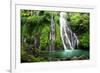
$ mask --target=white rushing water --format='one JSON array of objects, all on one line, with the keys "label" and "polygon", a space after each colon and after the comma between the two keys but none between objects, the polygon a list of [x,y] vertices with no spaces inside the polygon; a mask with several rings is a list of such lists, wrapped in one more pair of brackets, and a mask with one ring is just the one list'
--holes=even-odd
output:
[{"label": "white rushing water", "polygon": [[72,49],[72,51],[75,47],[76,46],[77,46],[79,41],[75,33],[73,32],[72,31],[68,21],[67,20],[67,13],[63,12],[60,12],[60,29],[61,37],[64,48],[64,50]]},{"label": "white rushing water", "polygon": [[50,51],[54,51],[55,47],[55,42],[54,44],[55,38],[55,24],[54,19],[52,14],[51,19],[51,21],[50,30],[51,28],[50,33],[50,41],[51,39]]}]

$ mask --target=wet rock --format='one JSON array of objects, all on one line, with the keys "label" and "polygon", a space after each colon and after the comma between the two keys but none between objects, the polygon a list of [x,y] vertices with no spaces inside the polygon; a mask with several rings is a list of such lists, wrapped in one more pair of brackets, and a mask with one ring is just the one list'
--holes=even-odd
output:
[{"label": "wet rock", "polygon": [[74,56],[71,60],[78,60],[78,57]]},{"label": "wet rock", "polygon": [[88,58],[87,57],[83,55],[81,55],[82,56],[78,57],[79,60],[83,60]]}]

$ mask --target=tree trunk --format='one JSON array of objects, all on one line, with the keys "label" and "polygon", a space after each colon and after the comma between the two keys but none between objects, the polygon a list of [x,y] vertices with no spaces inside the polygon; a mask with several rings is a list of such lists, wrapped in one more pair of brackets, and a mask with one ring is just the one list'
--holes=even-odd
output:
[{"label": "tree trunk", "polygon": [[34,47],[38,49],[39,49],[40,43],[40,37],[39,33],[36,33],[34,40]]}]

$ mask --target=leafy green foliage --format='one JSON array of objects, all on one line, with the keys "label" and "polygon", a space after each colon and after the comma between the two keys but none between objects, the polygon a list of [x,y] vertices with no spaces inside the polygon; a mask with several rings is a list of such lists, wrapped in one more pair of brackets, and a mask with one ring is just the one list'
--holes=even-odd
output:
[{"label": "leafy green foliage", "polygon": [[41,49],[45,49],[47,44],[48,44],[49,39],[48,35],[49,37],[50,30],[49,26],[45,25],[42,30],[41,34],[42,34],[40,38],[40,47]]},{"label": "leafy green foliage", "polygon": [[89,33],[85,33],[81,35],[80,38],[80,45],[78,45],[82,48],[88,49],[89,47]]}]

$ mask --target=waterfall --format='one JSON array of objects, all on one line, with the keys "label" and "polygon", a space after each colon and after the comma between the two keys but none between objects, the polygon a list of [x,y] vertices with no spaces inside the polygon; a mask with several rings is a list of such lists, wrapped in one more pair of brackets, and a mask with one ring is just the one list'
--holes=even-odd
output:
[{"label": "waterfall", "polygon": [[78,45],[79,40],[78,39],[75,33],[73,32],[72,31],[68,21],[67,20],[68,17],[66,13],[64,12],[60,12],[60,29],[61,37],[64,48],[64,50],[72,49],[73,50],[74,49],[76,45]]},{"label": "waterfall", "polygon": [[55,38],[55,24],[54,19],[52,14],[51,18],[51,22],[50,29],[50,40],[51,42],[50,47],[50,51],[54,51],[55,47],[55,42],[54,44]]}]

